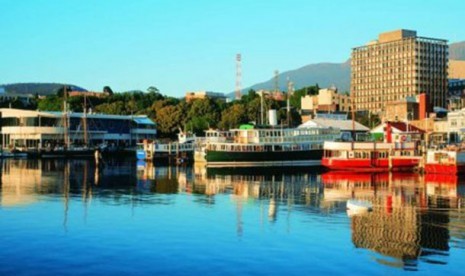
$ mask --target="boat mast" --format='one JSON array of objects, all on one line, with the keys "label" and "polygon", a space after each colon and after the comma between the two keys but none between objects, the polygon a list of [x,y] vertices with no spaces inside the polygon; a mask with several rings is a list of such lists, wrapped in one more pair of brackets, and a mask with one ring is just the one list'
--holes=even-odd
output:
[{"label": "boat mast", "polygon": [[68,123],[67,104],[67,90],[66,85],[64,85],[63,92],[64,96],[63,107],[63,116],[64,140],[65,148],[68,148],[69,144],[69,137],[68,130],[69,126]]},{"label": "boat mast", "polygon": [[84,100],[83,115],[83,119],[84,143],[85,146],[88,146],[88,141],[87,124],[87,107],[86,98],[86,94],[84,94]]},{"label": "boat mast", "polygon": [[290,95],[291,97],[293,83],[290,80],[289,82],[289,77],[288,80],[288,85],[287,102],[287,127],[290,127]]}]

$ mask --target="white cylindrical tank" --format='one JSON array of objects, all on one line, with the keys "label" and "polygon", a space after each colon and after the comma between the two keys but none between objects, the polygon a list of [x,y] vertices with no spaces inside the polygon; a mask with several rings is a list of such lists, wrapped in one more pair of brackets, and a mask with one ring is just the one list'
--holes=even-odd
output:
[{"label": "white cylindrical tank", "polygon": [[276,126],[277,124],[277,111],[275,109],[271,109],[270,111],[269,109],[269,124],[272,126]]}]

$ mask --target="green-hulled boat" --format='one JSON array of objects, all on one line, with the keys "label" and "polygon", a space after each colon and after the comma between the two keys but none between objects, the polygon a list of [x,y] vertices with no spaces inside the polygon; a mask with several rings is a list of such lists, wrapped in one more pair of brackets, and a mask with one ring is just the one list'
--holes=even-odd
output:
[{"label": "green-hulled boat", "polygon": [[324,128],[252,128],[248,126],[237,129],[233,129],[228,131],[210,130],[206,131],[206,136],[204,141],[201,146],[196,147],[194,159],[196,163],[205,163],[207,167],[221,167],[236,166],[240,167],[259,166],[320,166],[323,153],[323,145],[324,141],[334,141],[340,137],[340,132],[338,129]]}]

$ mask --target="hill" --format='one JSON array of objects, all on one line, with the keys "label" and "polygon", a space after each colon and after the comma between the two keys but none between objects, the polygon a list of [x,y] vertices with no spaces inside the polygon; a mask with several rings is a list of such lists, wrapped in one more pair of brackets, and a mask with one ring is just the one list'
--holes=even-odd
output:
[{"label": "hill", "polygon": [[454,60],[465,60],[465,41],[463,41],[461,42],[453,43],[449,45],[449,59]]},{"label": "hill", "polygon": [[48,95],[55,94],[59,88],[63,87],[64,85],[71,86],[73,90],[78,91],[87,91],[87,90],[75,85],[68,84],[52,83],[15,83],[13,84],[8,84],[0,85],[0,87],[3,87],[7,93],[24,94],[28,94]]},{"label": "hill", "polygon": [[[296,89],[316,84],[316,83],[321,87],[327,87],[334,85],[341,91],[349,91],[350,87],[350,59],[343,63],[320,63],[307,65],[295,70],[284,72],[279,75],[279,85],[281,90],[286,91],[287,87],[286,81],[288,76],[294,83]],[[465,41],[461,42],[453,43],[449,44],[449,58],[452,60],[465,60]],[[246,93],[250,89],[258,90],[263,89],[270,90],[274,89],[274,79],[269,80],[256,84],[244,89],[242,93]]]},{"label": "hill", "polygon": [[[350,59],[344,63],[324,63],[310,64],[295,70],[284,72],[279,75],[279,88],[285,92],[287,89],[287,77],[293,82],[296,89],[311,85],[317,84],[321,87],[328,87],[334,84],[341,91],[349,91],[350,83]],[[244,90],[246,92],[250,89],[258,90],[263,89],[270,90],[274,89],[275,83],[274,78],[270,79],[271,80],[256,84]]]}]

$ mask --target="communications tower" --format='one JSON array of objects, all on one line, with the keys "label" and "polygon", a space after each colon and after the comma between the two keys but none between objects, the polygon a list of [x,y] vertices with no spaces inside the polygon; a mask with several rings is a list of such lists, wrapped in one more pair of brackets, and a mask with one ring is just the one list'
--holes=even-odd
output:
[{"label": "communications tower", "polygon": [[241,98],[241,80],[242,76],[241,67],[241,55],[239,52],[236,56],[236,87],[235,96],[236,100],[240,100]]}]

